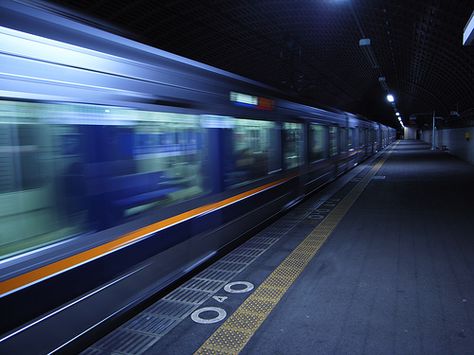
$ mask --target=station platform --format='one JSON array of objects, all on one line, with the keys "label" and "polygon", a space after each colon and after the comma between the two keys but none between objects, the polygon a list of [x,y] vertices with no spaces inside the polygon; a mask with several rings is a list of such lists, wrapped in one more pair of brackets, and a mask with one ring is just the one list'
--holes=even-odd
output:
[{"label": "station platform", "polygon": [[274,223],[85,350],[82,354],[236,354],[339,354],[343,353],[360,354],[472,354],[474,344],[474,167],[444,152],[430,150],[423,142],[406,140],[397,142],[299,205]]}]

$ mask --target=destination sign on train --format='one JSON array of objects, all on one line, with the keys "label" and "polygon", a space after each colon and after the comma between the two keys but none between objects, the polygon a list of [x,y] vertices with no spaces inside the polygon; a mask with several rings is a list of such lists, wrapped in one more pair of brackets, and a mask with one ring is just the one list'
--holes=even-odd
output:
[{"label": "destination sign on train", "polygon": [[248,107],[252,107],[261,110],[273,110],[274,104],[274,100],[267,98],[254,96],[246,94],[235,92],[230,92],[230,101],[231,101],[239,105],[247,106]]}]

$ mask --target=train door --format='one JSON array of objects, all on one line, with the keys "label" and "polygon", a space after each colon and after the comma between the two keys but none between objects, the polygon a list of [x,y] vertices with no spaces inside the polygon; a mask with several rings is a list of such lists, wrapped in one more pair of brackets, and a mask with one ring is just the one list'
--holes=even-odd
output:
[{"label": "train door", "polygon": [[308,161],[309,168],[307,175],[307,185],[305,185],[309,190],[313,190],[315,186],[321,184],[323,180],[328,182],[329,178],[327,176],[331,168],[326,164],[322,164],[320,163],[328,158],[329,149],[328,126],[320,123],[312,122],[308,125]]},{"label": "train door", "polygon": [[364,144],[365,154],[366,156],[369,155],[369,138],[368,129],[366,128],[365,127],[363,132],[364,136]]},{"label": "train door", "polygon": [[369,140],[370,148],[369,150],[371,155],[375,153],[375,131],[372,127],[369,131]]},{"label": "train door", "polygon": [[305,126],[303,122],[283,122],[282,126],[283,166],[285,170],[292,170],[298,175],[294,182],[299,186],[295,186],[296,196],[293,197],[297,200],[300,199],[304,194],[304,182],[301,178],[306,170],[307,154],[305,154],[305,148],[307,145],[307,140],[305,137],[307,133]]}]

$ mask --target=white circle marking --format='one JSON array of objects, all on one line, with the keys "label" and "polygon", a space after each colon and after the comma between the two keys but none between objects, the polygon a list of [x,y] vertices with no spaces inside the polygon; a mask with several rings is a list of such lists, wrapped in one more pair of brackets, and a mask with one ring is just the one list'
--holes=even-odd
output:
[{"label": "white circle marking", "polygon": [[[245,281],[236,281],[227,284],[224,286],[224,290],[229,293],[244,293],[253,290],[254,286],[252,283]],[[237,285],[241,285],[245,286],[245,288],[239,289],[235,289],[232,287]]]},{"label": "white circle marking", "polygon": [[[191,318],[194,322],[202,324],[210,324],[218,322],[222,320],[226,317],[227,314],[225,310],[221,308],[215,307],[205,307],[198,309],[191,314]],[[213,318],[208,319],[200,317],[200,315],[205,312],[216,312],[217,316]]]}]

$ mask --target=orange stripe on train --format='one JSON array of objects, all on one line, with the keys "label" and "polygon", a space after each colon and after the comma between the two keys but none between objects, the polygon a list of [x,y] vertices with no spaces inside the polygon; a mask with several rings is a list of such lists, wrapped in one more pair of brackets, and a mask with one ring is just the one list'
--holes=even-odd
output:
[{"label": "orange stripe on train", "polygon": [[162,220],[121,236],[114,240],[77,254],[14,277],[0,282],[0,296],[41,280],[52,276],[118,249],[131,243],[139,240],[150,234],[206,212],[209,212],[242,199],[251,195],[280,184],[289,180],[293,177],[283,179],[270,183],[261,186],[223,200],[199,207],[169,218]]}]

